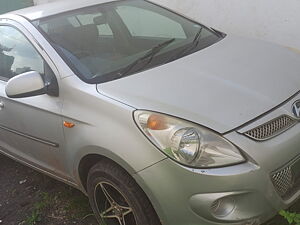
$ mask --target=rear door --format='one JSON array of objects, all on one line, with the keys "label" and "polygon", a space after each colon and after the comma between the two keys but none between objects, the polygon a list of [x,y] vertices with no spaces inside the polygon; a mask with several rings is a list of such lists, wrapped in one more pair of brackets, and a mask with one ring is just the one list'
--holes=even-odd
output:
[{"label": "rear door", "polygon": [[59,83],[59,78],[54,66],[49,59],[47,61],[42,57],[37,49],[33,44],[34,41],[26,29],[16,23],[12,22],[9,24],[0,24],[0,151],[12,157],[57,176],[63,177],[64,172],[64,168],[61,160],[62,156],[60,147],[63,141],[62,116],[61,117],[62,102],[61,98],[45,95],[25,98],[13,99],[7,97],[5,91],[6,82],[13,77],[28,71],[37,71],[43,76],[53,76]]}]

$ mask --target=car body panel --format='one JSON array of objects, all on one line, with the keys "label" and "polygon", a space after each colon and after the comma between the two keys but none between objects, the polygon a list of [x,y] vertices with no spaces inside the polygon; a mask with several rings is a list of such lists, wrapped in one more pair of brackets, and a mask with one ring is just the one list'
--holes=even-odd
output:
[{"label": "car body panel", "polygon": [[251,40],[228,35],[225,39],[201,51],[161,66],[129,77],[98,85],[99,92],[136,108],[157,111],[189,120],[221,133],[227,132],[269,111],[292,96],[299,91],[300,83],[299,75],[300,67],[300,55],[282,47],[259,41]]},{"label": "car body panel", "polygon": [[85,156],[91,154],[96,154],[104,156],[113,160],[123,167],[131,174],[133,174],[166,158],[166,156],[156,149],[153,146],[133,122],[133,108],[101,95],[97,91],[95,85],[85,84],[76,76],[72,76],[62,80],[62,90],[61,95],[64,99],[63,115],[65,121],[69,121],[75,124],[75,128],[64,128],[64,133],[65,141],[64,150],[65,158],[71,158],[75,160],[66,162],[69,172],[78,178],[78,167],[81,159]]}]

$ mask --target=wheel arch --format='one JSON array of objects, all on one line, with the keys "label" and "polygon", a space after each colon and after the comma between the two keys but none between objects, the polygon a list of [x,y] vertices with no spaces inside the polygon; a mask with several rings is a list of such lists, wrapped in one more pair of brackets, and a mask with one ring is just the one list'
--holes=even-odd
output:
[{"label": "wheel arch", "polygon": [[75,175],[80,183],[81,187],[86,192],[87,179],[90,169],[97,163],[103,160],[108,160],[124,169],[128,173],[132,176],[136,173],[135,169],[131,167],[128,163],[123,160],[118,156],[110,152],[111,153],[109,153],[103,149],[99,149],[98,147],[91,147],[90,146],[89,151],[84,151],[87,153],[80,157],[78,162],[75,167],[74,171],[76,175]]}]

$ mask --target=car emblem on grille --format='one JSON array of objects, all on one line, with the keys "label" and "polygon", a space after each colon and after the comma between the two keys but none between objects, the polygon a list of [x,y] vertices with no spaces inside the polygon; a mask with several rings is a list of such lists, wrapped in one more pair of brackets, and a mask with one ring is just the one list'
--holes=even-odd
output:
[{"label": "car emblem on grille", "polygon": [[300,100],[297,100],[292,106],[292,111],[294,115],[298,118],[300,118]]}]

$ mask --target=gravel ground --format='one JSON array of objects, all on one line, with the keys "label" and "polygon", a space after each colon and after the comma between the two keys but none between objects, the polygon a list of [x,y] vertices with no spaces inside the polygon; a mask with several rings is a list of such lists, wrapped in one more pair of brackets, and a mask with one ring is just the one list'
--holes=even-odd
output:
[{"label": "gravel ground", "polygon": [[[64,184],[54,180],[46,176],[32,170],[1,155],[0,156],[0,225],[32,225],[36,224],[45,225],[98,225],[89,206],[87,198],[80,192]],[[280,217],[278,216],[271,221],[266,225],[283,225],[288,224]],[[291,209],[291,211],[300,213],[300,200]]]}]

